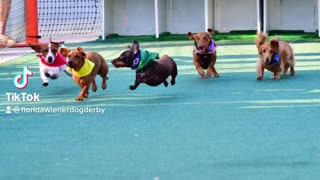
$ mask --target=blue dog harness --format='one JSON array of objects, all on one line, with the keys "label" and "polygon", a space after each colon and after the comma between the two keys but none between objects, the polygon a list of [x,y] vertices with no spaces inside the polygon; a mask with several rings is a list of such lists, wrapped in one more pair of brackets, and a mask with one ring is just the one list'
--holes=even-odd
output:
[{"label": "blue dog harness", "polygon": [[278,65],[280,61],[280,55],[279,54],[275,54],[273,59],[269,62],[269,65]]},{"label": "blue dog harness", "polygon": [[141,58],[140,52],[139,52],[137,57],[134,59],[131,69],[134,70],[138,67],[140,60],[140,56]]}]

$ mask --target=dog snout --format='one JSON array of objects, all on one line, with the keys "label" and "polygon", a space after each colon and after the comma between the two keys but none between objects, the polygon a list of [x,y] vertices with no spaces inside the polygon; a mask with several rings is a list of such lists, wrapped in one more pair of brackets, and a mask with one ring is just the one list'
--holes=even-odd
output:
[{"label": "dog snout", "polygon": [[47,58],[48,62],[48,63],[52,63],[53,62],[53,58],[54,57],[50,56]]},{"label": "dog snout", "polygon": [[204,48],[204,46],[198,46],[199,49],[203,50]]},{"label": "dog snout", "polygon": [[268,59],[267,57],[265,60],[266,63],[269,63],[270,61],[269,57]]},{"label": "dog snout", "polygon": [[112,63],[114,67],[118,68],[122,66],[120,66],[121,63],[119,59],[118,58],[111,61],[111,63]]},{"label": "dog snout", "polygon": [[73,68],[73,64],[74,65],[72,61],[68,61],[68,66],[71,68]]},{"label": "dog snout", "polygon": [[110,62],[114,65],[115,65],[117,59],[115,59]]}]

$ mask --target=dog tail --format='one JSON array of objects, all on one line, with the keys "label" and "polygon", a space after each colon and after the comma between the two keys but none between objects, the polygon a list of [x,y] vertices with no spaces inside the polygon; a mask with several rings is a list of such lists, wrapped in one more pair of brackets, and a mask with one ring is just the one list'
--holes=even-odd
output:
[{"label": "dog tail", "polygon": [[258,33],[257,36],[257,40],[255,42],[258,49],[262,44],[266,43],[268,35],[264,33]]}]

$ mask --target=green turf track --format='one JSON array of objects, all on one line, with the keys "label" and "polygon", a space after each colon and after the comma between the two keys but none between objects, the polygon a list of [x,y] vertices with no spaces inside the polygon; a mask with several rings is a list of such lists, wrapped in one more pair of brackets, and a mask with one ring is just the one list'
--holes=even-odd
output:
[{"label": "green turf track", "polygon": [[[86,51],[97,51],[105,57],[110,68],[107,90],[103,91],[99,88],[96,93],[90,93],[90,98],[82,102],[74,102],[80,89],[65,75],[59,79],[51,82],[48,87],[42,87],[38,71],[38,59],[32,54],[0,65],[0,180],[33,180],[37,179],[56,180],[153,180],[156,176],[163,180],[312,180],[320,178],[320,97],[320,46],[316,43],[297,43],[293,45],[297,61],[295,77],[284,76],[278,81],[270,80],[272,73],[266,72],[264,81],[256,81],[255,65],[257,57],[254,45],[218,45],[218,57],[216,68],[222,77],[204,80],[200,79],[193,66],[191,54],[193,42],[189,41],[141,43],[140,47],[148,50],[170,55],[176,60],[179,72],[175,86],[150,87],[142,84],[133,92],[128,87],[134,82],[134,72],[129,69],[114,69],[110,61],[122,52],[127,44],[97,42],[68,46],[74,48],[81,45]],[[82,114],[5,114],[6,105],[14,106],[41,107],[105,107],[105,114]],[[35,74],[30,79],[29,85],[23,92],[40,94],[41,102],[7,102],[5,92],[20,92],[13,85],[12,80],[15,75],[21,73],[21,68],[27,65]],[[100,86],[101,79],[96,78]]]}]

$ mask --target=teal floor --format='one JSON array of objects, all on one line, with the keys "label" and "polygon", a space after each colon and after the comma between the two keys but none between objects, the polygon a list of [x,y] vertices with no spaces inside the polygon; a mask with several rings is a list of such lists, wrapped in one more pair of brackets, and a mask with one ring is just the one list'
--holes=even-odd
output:
[{"label": "teal floor", "polygon": [[[297,60],[296,77],[284,76],[278,81],[271,80],[271,72],[266,72],[264,81],[256,81],[255,64],[257,58],[255,45],[218,45],[218,58],[216,68],[222,77],[205,80],[201,80],[193,67],[191,53],[193,42],[151,43],[140,43],[141,48],[171,55],[176,60],[179,70],[176,85],[165,88],[164,86],[152,87],[142,84],[134,91],[128,90],[134,79],[134,72],[129,69],[114,69],[110,61],[122,52],[127,44],[110,44],[96,43],[78,44],[88,51],[97,51],[105,57],[109,65],[110,70],[107,90],[103,91],[99,89],[83,102],[76,102],[75,99],[80,90],[69,77],[63,76],[57,80],[51,81],[48,87],[42,87],[37,67],[38,59],[32,54],[0,65],[0,179],[9,180],[33,180],[38,179],[69,180],[152,180],[158,177],[162,180],[312,180],[320,178],[320,78],[320,49],[317,43],[293,44]],[[85,114],[71,113],[19,113],[5,114],[6,106],[17,107],[60,107],[79,108],[94,107],[105,108],[104,114],[90,113]],[[12,82],[13,77],[26,65],[35,73],[30,79],[28,87],[22,91],[15,88]],[[8,102],[5,93],[13,92],[39,93],[41,102]],[[72,49],[77,45],[69,45]],[[99,85],[102,79],[97,79]]]}]

